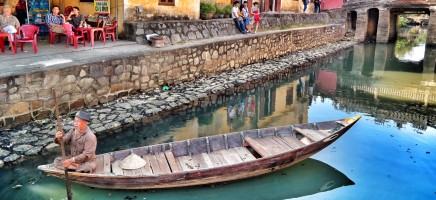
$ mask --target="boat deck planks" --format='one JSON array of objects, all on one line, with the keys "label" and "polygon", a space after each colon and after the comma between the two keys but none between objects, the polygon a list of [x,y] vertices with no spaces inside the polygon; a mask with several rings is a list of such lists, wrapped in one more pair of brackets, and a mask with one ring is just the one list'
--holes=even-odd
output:
[{"label": "boat deck planks", "polygon": [[96,157],[96,166],[97,166],[94,173],[97,174],[106,174],[111,172],[110,159],[111,155],[107,153]]},{"label": "boat deck planks", "polygon": [[161,173],[163,174],[167,174],[171,173],[171,170],[168,162],[167,161],[165,154],[163,152],[159,152],[161,153],[155,154],[155,156],[158,162],[160,169]]},{"label": "boat deck planks", "polygon": [[171,171],[165,156],[163,153],[158,153],[154,155],[151,155],[148,157],[150,161],[150,164],[152,168],[154,174],[166,174],[171,173]]},{"label": "boat deck planks", "polygon": [[212,161],[211,160],[211,159],[207,153],[201,153],[202,157],[203,155],[203,160],[204,160],[207,166],[207,168],[211,168],[215,167]]},{"label": "boat deck planks", "polygon": [[175,157],[174,156],[172,152],[173,151],[165,151],[165,155],[172,172],[181,172],[183,171],[179,163]]},{"label": "boat deck planks", "polygon": [[[223,166],[228,165],[227,163],[220,153],[216,152],[212,152],[208,154],[208,155],[215,167],[219,167]],[[220,155],[217,155],[218,154]]]},{"label": "boat deck planks", "polygon": [[301,147],[305,146],[305,144],[301,142],[301,141],[294,137],[290,136],[284,136],[280,137],[276,137],[286,143],[287,145],[293,149],[297,149]]},{"label": "boat deck planks", "polygon": [[123,169],[120,167],[119,166],[120,160],[115,161],[112,165],[112,173],[113,173],[118,176],[123,175],[124,175]]},{"label": "boat deck planks", "polygon": [[146,163],[144,167],[142,167],[142,174],[145,175],[153,175],[153,172],[150,165],[150,161],[148,159],[148,155],[143,155],[142,157]]},{"label": "boat deck planks", "polygon": [[257,141],[249,137],[245,137],[245,142],[246,142],[258,153],[263,157],[267,157],[273,155],[268,151]]},{"label": "boat deck planks", "polygon": [[330,130],[316,130],[325,137],[332,135],[331,134]]},{"label": "boat deck planks", "polygon": [[272,140],[282,149],[286,151],[291,151],[292,149],[292,148],[288,146],[285,142],[281,140],[277,137],[276,136],[272,136],[271,138],[270,136],[270,140]]},{"label": "boat deck planks", "polygon": [[184,172],[185,171],[189,171],[196,170],[197,168],[194,162],[193,163],[193,159],[189,156],[181,156],[176,158],[178,159],[178,160]]},{"label": "boat deck planks", "polygon": [[229,165],[235,164],[243,162],[242,158],[240,157],[236,151],[232,148],[229,149],[225,149],[219,150],[219,152],[224,158]]},{"label": "boat deck planks", "polygon": [[245,147],[235,147],[234,149],[238,154],[244,162],[247,161],[256,160],[256,159],[249,150]]},{"label": "boat deck planks", "polygon": [[318,141],[323,139],[325,137],[322,134],[316,131],[308,129],[304,129],[296,128],[294,130],[309,138],[310,140],[314,141]]}]

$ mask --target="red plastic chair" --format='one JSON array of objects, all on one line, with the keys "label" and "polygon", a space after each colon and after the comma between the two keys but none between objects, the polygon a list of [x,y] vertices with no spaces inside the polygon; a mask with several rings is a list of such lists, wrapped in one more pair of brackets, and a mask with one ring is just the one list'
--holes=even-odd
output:
[{"label": "red plastic chair", "polygon": [[82,39],[84,45],[86,48],[86,40],[84,35],[83,32],[80,32],[80,34],[76,33],[73,31],[73,27],[72,25],[68,23],[65,23],[62,25],[65,31],[66,31],[67,41],[66,45],[68,49],[68,47],[71,39],[73,42],[73,44],[76,49],[78,46],[78,40],[81,39]]},{"label": "red plastic chair", "polygon": [[113,42],[115,42],[115,34],[117,26],[117,21],[113,21],[112,24],[113,25],[103,27],[104,31],[103,37],[106,38],[108,34],[109,35],[110,35]]},{"label": "red plastic chair", "polygon": [[19,27],[16,34],[15,33],[14,45],[16,48],[19,43],[21,47],[21,51],[23,51],[24,42],[25,43],[32,43],[35,55],[37,52],[37,36],[39,32],[39,28],[37,26],[33,25],[24,25]]},{"label": "red plastic chair", "polygon": [[61,36],[65,35],[66,34],[53,32],[52,31],[51,27],[49,27],[49,42],[50,44],[54,44],[55,37],[58,36],[58,43],[62,42],[61,41]]}]

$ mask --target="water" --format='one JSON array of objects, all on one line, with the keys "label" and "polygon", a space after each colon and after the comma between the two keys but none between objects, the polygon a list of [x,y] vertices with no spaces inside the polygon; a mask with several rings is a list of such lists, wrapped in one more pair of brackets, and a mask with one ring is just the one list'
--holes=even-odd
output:
[{"label": "water", "polygon": [[[107,135],[99,137],[98,153],[152,144],[257,128],[270,127],[289,124],[322,121],[347,117],[362,114],[362,119],[341,138],[330,146],[306,160],[289,168],[267,175],[235,182],[187,188],[162,190],[130,191],[95,189],[73,183],[73,191],[75,199],[285,199],[293,198],[304,199],[436,199],[436,145],[436,118],[435,49],[426,48],[420,42],[410,49],[421,48],[421,52],[426,52],[422,59],[406,59],[398,53],[402,44],[385,45],[357,45],[352,49],[341,53],[330,60],[313,67],[303,74],[284,80],[277,81],[238,95],[224,99],[219,99],[219,103],[209,108],[190,111],[166,118],[141,127],[131,128],[120,133]],[[35,170],[37,166],[51,161],[60,154],[56,152],[46,152],[39,157],[34,157],[15,166],[10,166],[0,169],[0,199],[65,199],[64,181],[46,176]],[[17,184],[23,187],[13,189]]]}]

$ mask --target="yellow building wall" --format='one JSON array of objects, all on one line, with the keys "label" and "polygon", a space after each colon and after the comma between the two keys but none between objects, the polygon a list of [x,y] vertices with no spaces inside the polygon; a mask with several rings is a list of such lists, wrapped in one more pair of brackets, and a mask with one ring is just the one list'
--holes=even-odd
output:
[{"label": "yellow building wall", "polygon": [[[302,13],[304,8],[304,6],[302,2],[302,0],[282,0],[281,3],[281,11],[284,12]],[[314,7],[313,3],[309,3],[307,8],[306,13],[313,13]]]},{"label": "yellow building wall", "polygon": [[148,14],[158,16],[166,15],[169,16],[183,16],[187,15],[191,19],[199,19],[199,14],[200,0],[175,0],[175,6],[170,6],[158,5],[159,0],[125,0],[124,8],[125,16],[124,14],[125,20],[133,20],[133,15],[135,11],[135,6],[143,6],[144,10],[144,14]]},{"label": "yellow building wall", "polygon": [[283,0],[281,2],[281,11],[286,12],[300,12],[300,6],[302,11],[302,8],[303,4],[301,0],[287,0],[283,1]]}]

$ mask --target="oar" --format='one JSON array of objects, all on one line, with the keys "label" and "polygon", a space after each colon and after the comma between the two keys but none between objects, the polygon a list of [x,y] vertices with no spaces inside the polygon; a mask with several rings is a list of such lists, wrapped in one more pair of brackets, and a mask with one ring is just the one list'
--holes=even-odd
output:
[{"label": "oar", "polygon": [[[53,88],[52,90],[55,107],[55,109],[57,120],[58,131],[63,131],[61,122],[60,117],[57,99],[55,89]],[[64,168],[64,172],[66,181],[66,185],[67,195],[68,200],[72,200],[71,184],[70,181],[67,168]],[[65,146],[63,139],[62,138],[59,142],[61,146],[62,155],[62,159],[65,160],[66,160]]]}]

